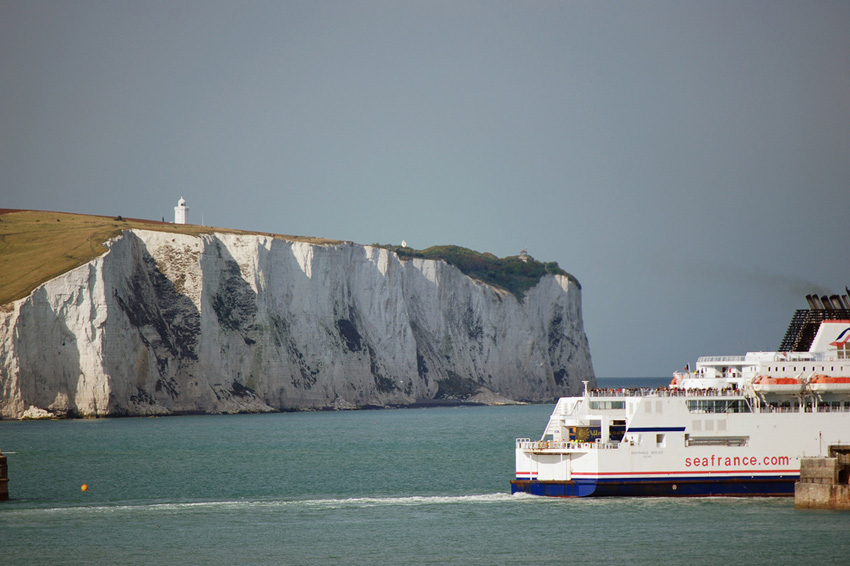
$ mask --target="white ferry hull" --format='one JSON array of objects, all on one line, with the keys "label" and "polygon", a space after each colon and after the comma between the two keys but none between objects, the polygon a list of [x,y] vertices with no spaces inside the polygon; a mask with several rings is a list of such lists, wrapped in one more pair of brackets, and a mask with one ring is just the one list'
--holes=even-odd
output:
[{"label": "white ferry hull", "polygon": [[[847,413],[745,414],[691,414],[681,409],[690,398],[648,397],[637,403],[638,408],[649,403],[678,426],[631,426],[625,434],[633,440],[613,444],[599,443],[549,443],[559,447],[534,449],[534,443],[521,445],[516,448],[517,478],[511,482],[513,492],[562,497],[605,496],[793,496],[795,482],[799,479],[800,457],[819,455],[827,444],[838,442],[842,425],[848,440]],[[722,428],[723,436],[698,437],[706,431],[694,431],[695,420],[703,430],[711,422],[712,435]],[[691,444],[697,437],[719,443],[724,437],[731,446]],[[803,430],[818,430],[816,434],[806,434]]]},{"label": "white ferry hull", "polygon": [[559,399],[541,440],[516,439],[516,477],[511,482],[511,492],[560,497],[609,496],[793,496],[802,458],[827,456],[832,446],[850,446],[850,384],[837,381],[850,374],[850,320],[822,320],[807,352],[752,352],[744,356],[715,356],[698,359],[695,371],[675,373],[671,389],[606,392],[585,391],[584,396]]},{"label": "white ferry hull", "polygon": [[517,449],[518,471],[516,479],[511,482],[513,493],[521,492],[539,495],[566,497],[599,496],[762,496],[793,495],[794,483],[799,477],[799,458],[784,453],[780,450],[756,451],[753,446],[725,447],[718,446],[658,449],[627,445],[616,448],[592,448],[572,454],[529,455],[522,449]]}]

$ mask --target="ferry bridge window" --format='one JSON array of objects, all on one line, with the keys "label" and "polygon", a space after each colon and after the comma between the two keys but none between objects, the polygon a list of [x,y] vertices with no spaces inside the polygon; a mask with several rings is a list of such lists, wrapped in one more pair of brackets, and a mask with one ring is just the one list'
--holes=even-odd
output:
[{"label": "ferry bridge window", "polygon": [[621,409],[625,409],[625,401],[590,401],[590,408],[596,410]]},{"label": "ferry bridge window", "polygon": [[734,399],[730,400],[716,399],[701,399],[697,400],[687,400],[687,407],[690,413],[747,413],[751,412],[750,407],[744,399]]}]

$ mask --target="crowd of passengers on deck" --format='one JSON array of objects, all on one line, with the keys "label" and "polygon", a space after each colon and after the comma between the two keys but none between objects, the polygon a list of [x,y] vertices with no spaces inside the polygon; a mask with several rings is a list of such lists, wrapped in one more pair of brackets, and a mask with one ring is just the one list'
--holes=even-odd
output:
[{"label": "crowd of passengers on deck", "polygon": [[629,396],[636,397],[653,395],[670,397],[687,396],[704,396],[708,397],[740,395],[740,391],[731,387],[720,389],[672,389],[665,387],[659,388],[607,388],[593,389],[589,391],[590,396],[597,397],[604,397],[608,396],[619,397]]}]

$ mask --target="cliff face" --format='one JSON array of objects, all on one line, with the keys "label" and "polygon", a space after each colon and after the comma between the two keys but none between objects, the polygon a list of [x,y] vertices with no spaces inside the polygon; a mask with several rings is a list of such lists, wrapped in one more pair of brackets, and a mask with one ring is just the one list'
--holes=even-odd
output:
[{"label": "cliff face", "polygon": [[581,391],[581,380],[595,381],[581,315],[580,289],[565,276],[547,275],[519,301],[512,294],[475,281],[444,262],[416,259],[401,261],[391,250],[353,244],[317,245],[257,235],[212,234],[200,237],[132,229],[112,242],[108,253],[37,288],[29,297],[2,307],[0,322],[0,417],[19,418],[32,406],[59,414],[86,416],[167,414],[193,412],[224,412],[401,405],[443,398],[544,401]]}]

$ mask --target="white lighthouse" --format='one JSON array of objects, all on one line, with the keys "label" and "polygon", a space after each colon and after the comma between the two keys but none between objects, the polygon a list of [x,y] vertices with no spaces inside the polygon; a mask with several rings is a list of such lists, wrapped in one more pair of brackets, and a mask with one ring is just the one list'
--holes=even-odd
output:
[{"label": "white lighthouse", "polygon": [[186,224],[188,220],[188,215],[189,207],[187,207],[185,199],[181,197],[178,202],[177,206],[174,207],[175,215],[174,224]]}]

